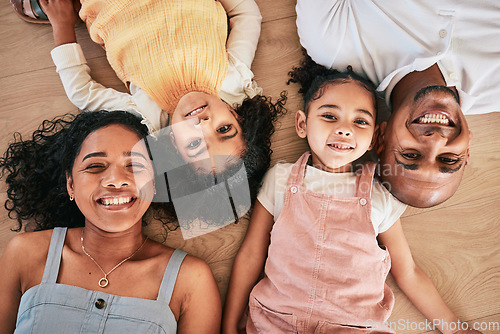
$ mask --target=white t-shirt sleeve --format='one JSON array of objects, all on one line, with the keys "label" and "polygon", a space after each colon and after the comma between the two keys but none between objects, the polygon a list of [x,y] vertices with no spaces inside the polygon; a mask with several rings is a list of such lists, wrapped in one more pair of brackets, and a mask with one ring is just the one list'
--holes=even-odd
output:
[{"label": "white t-shirt sleeve", "polygon": [[277,164],[269,170],[264,177],[263,184],[259,193],[257,199],[274,218],[275,222],[283,209],[284,197],[288,180],[293,164],[289,163],[285,163],[283,164]]},{"label": "white t-shirt sleeve", "polygon": [[406,209],[407,205],[401,202],[397,199],[382,185],[375,179],[373,182],[372,195],[372,210],[371,215],[372,221],[376,234],[382,233],[388,230],[400,217]]},{"label": "white t-shirt sleeve", "polygon": [[275,198],[275,173],[277,168],[277,164],[275,166],[269,169],[264,177],[262,186],[257,197],[257,199],[264,207],[270,214],[274,216]]}]

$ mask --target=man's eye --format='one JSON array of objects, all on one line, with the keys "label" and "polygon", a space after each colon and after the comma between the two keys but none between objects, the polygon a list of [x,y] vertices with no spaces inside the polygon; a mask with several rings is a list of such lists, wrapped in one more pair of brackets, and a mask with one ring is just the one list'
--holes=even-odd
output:
[{"label": "man's eye", "polygon": [[190,150],[196,149],[196,148],[200,146],[201,142],[200,138],[195,140],[191,141],[187,146],[186,148]]},{"label": "man's eye", "polygon": [[409,160],[415,160],[419,158],[420,156],[420,154],[416,153],[402,153],[401,155],[405,158]]},{"label": "man's eye", "polygon": [[217,132],[222,133],[226,133],[231,130],[232,126],[230,125],[224,125],[217,129]]},{"label": "man's eye", "polygon": [[440,161],[445,164],[452,165],[456,163],[461,160],[459,158],[443,157],[439,157]]}]

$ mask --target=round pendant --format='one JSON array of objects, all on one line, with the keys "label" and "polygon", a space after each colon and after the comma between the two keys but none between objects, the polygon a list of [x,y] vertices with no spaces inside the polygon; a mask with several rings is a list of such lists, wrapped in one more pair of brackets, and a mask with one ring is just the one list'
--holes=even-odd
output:
[{"label": "round pendant", "polygon": [[107,286],[109,282],[107,278],[105,277],[104,277],[100,279],[98,283],[98,285],[102,288],[106,287]]}]

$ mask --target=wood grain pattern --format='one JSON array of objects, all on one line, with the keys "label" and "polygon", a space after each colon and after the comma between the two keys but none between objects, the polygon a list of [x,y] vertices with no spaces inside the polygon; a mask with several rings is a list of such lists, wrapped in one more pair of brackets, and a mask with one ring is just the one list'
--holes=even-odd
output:
[{"label": "wood grain pattern", "polygon": [[[402,219],[403,227],[416,261],[431,278],[444,298],[462,321],[500,323],[500,175],[497,171],[500,164],[500,135],[496,128],[500,122],[500,113],[467,117],[474,136],[471,146],[471,164],[467,168],[461,185],[454,197],[445,203],[430,209],[407,209]],[[14,132],[18,131],[25,135],[30,134],[45,119],[77,110],[67,99],[49,54],[53,44],[50,27],[25,23],[16,16],[7,0],[0,3],[0,141],[0,150],[4,151]],[[253,66],[256,79],[266,94],[276,99],[282,90],[288,90],[288,114],[280,120],[272,142],[274,152],[272,162],[284,161],[293,162],[307,149],[306,143],[295,134],[294,124],[295,112],[303,106],[295,85],[287,86],[288,72],[301,59],[301,49],[295,27],[295,0],[256,0],[263,14],[262,33]],[[214,272],[223,299],[226,293],[232,263],[246,231],[248,221],[244,219],[237,224],[233,224],[217,231],[194,239],[184,240],[180,231],[170,232],[166,238],[158,222],[150,223],[146,229],[152,238],[182,249],[207,261]],[[77,27],[77,37],[83,48],[94,78],[105,85],[122,91],[126,89],[109,66],[101,47],[91,42],[83,24]],[[396,305],[390,321],[421,322],[425,320],[390,278],[389,282],[396,296]],[[4,210],[0,210],[0,254],[8,242],[16,233],[9,230],[14,226]],[[399,330],[402,333],[437,333],[431,330]],[[0,201],[5,201],[5,184],[0,185]],[[487,334],[500,332],[499,327],[482,331]]]}]

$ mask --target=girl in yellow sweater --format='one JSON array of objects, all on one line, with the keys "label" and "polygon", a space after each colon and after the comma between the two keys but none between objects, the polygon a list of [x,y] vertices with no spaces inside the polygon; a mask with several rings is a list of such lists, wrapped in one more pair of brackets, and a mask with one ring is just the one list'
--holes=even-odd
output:
[{"label": "girl in yellow sweater", "polygon": [[[190,163],[203,158],[212,160],[212,170],[225,169],[224,163],[217,167],[215,156],[239,156],[244,163],[253,193],[270,164],[270,137],[274,130],[273,123],[283,110],[284,97],[274,104],[269,99],[261,95],[262,91],[256,84],[250,69],[260,33],[261,15],[254,0],[171,0],[167,1],[145,0],[82,0],[81,9],[70,0],[11,0],[17,13],[26,21],[41,22],[45,13],[53,27],[55,46],[51,54],[68,96],[73,103],[82,110],[125,110],[139,115],[151,132],[173,123],[171,136],[183,159]],[[80,47],[76,42],[74,27],[79,15],[86,24],[91,38],[105,48],[108,61],[119,77],[129,88],[130,94],[106,88],[92,80],[89,69]],[[195,138],[186,134],[191,130],[203,134]],[[228,16],[230,27],[229,37],[227,22]]]}]

